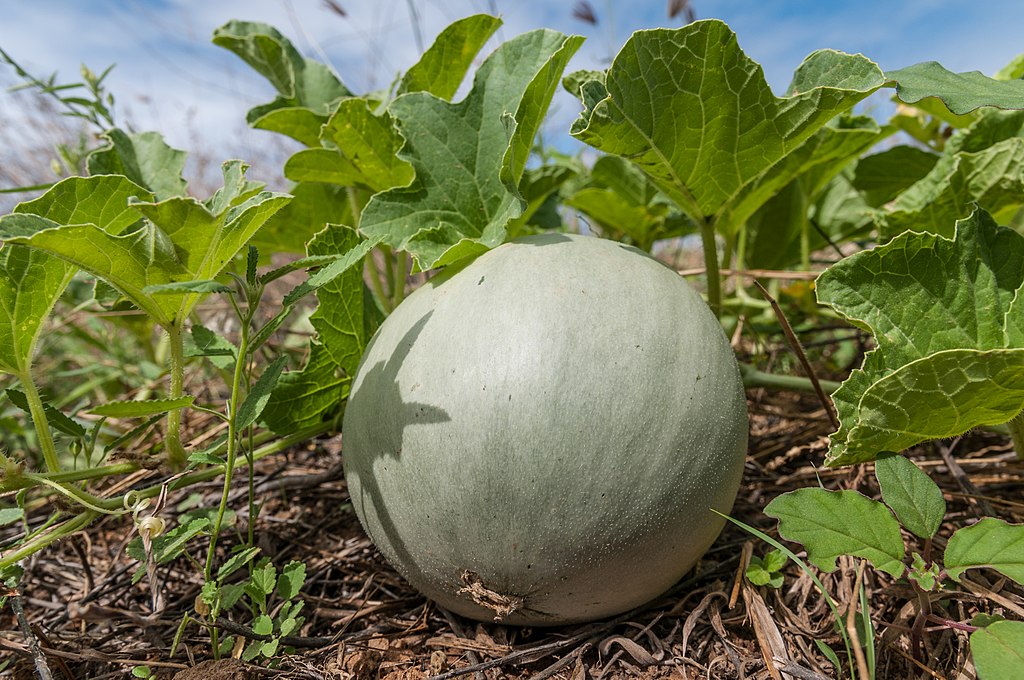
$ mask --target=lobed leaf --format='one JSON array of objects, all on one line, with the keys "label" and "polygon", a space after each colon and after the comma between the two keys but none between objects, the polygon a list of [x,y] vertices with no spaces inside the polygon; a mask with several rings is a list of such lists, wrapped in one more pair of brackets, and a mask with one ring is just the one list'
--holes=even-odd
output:
[{"label": "lobed leaf", "polygon": [[397,94],[422,91],[444,100],[451,100],[480,50],[502,23],[499,18],[488,15],[474,15],[456,21],[444,29],[415,65],[404,74],[397,87]]},{"label": "lobed leaf", "polygon": [[959,529],[949,539],[944,555],[944,564],[947,574],[957,581],[966,569],[984,567],[991,568],[1014,580],[1019,584],[1024,584],[1024,524],[1010,524],[1002,520],[989,517],[981,520],[973,525]]},{"label": "lobed leaf", "polygon": [[1024,408],[1024,344],[1016,342],[1024,306],[1015,303],[1024,287],[1024,236],[999,226],[982,210],[959,222],[953,240],[932,234],[905,233],[887,244],[844,259],[822,274],[817,281],[818,300],[857,324],[870,329],[878,347],[867,354],[863,367],[854,371],[833,395],[842,427],[832,436],[827,465],[872,461],[880,451],[898,451],[928,439],[958,435],[978,425],[1007,422]]},{"label": "lobed leaf", "polygon": [[880,220],[880,229],[883,235],[893,236],[908,230],[926,231],[950,237],[956,220],[966,218],[978,205],[999,219],[1010,219],[1024,203],[1024,139],[1017,137],[998,142],[991,146],[973,153],[961,151],[947,154],[947,159],[933,166],[933,170],[900,194]]},{"label": "lobed leaf", "polygon": [[[677,29],[636,31],[613,61],[603,84],[595,79],[579,87],[585,110],[571,128],[575,137],[602,151],[627,158],[638,165],[670,198],[695,220],[720,222],[723,229],[733,230],[777,190],[801,172],[802,162],[782,162],[832,119],[885,84],[881,70],[866,58],[827,51],[813,53],[796,72],[790,96],[779,98],[772,93],[759,66],[740,50],[734,33],[721,21],[705,20]],[[732,209],[736,214],[723,220],[723,214]]]},{"label": "lobed leaf", "polygon": [[508,222],[523,213],[522,201],[516,192],[532,142],[568,59],[577,50],[583,39],[540,29],[520,36],[501,45],[481,66],[475,76],[473,88],[462,102],[452,104],[423,91],[400,96],[388,107],[406,141],[399,156],[413,165],[415,177],[408,187],[391,189],[373,196],[362,214],[360,228],[369,238],[382,237],[389,246],[410,251],[421,270],[436,267],[496,246],[504,240]]},{"label": "lobed leaf", "polygon": [[283,568],[277,584],[277,592],[279,596],[285,600],[290,600],[297,596],[305,582],[306,578],[306,564],[296,561],[291,561]]},{"label": "lobed leaf", "polygon": [[935,61],[930,61],[913,65],[902,69],[886,72],[885,77],[895,83],[897,96],[904,102],[913,104],[930,97],[938,98],[954,114],[965,114],[982,107],[995,107],[1005,109],[1024,109],[1024,80],[996,80],[977,71],[961,73],[951,72]]},{"label": "lobed leaf", "polygon": [[850,555],[867,559],[876,568],[898,579],[905,571],[903,560],[905,549],[898,522],[884,505],[870,499],[855,491],[831,491],[815,488],[807,488],[781,494],[765,507],[766,514],[779,520],[779,534],[788,540],[802,543],[806,548],[809,560],[824,571],[836,570],[836,559],[841,555]]},{"label": "lobed leaf", "polygon": [[324,182],[344,186],[359,186],[374,192],[408,185],[413,178],[413,167],[406,161],[398,158],[397,154],[404,141],[394,126],[392,116],[386,111],[378,115],[373,112],[367,100],[360,98],[343,100],[321,130],[321,139],[331,142],[331,148],[314,148],[300,151],[289,158],[285,165],[285,176],[294,181]]},{"label": "lobed leaf", "polygon": [[268,24],[234,20],[214,30],[213,43],[233,52],[269,81],[280,94],[274,101],[251,109],[247,115],[248,122],[255,127],[285,134],[307,144],[316,144],[319,137],[319,129],[339,100],[352,94],[331,71],[326,65],[311,59],[304,58],[285,36]]},{"label": "lobed leaf", "polygon": [[[187,184],[183,174],[187,152],[169,147],[159,132],[128,133],[114,127],[102,135],[110,144],[93,151],[87,158],[87,165],[90,175],[122,175],[140,187],[144,187],[153,193],[155,201],[187,194]],[[79,222],[64,222],[70,224]]]},{"label": "lobed leaf", "polygon": [[919,537],[927,539],[932,537],[937,531],[945,515],[946,506],[941,489],[929,476],[910,460],[900,455],[886,452],[878,457],[875,464],[875,475],[879,484],[883,500],[895,514],[905,528]]}]

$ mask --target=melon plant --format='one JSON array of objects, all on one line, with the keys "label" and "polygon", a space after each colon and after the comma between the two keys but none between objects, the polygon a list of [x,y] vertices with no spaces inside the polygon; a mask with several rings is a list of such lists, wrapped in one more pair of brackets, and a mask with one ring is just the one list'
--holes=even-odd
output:
[{"label": "melon plant", "polygon": [[549,625],[590,620],[622,612],[653,599],[677,582],[710,546],[734,500],[742,474],[748,431],[745,397],[735,357],[716,318],[698,294],[675,272],[637,249],[594,237],[545,233],[497,247],[460,269],[437,276],[402,302],[371,339],[355,377],[343,424],[345,469],[354,508],[373,542],[413,586],[446,608],[472,618],[514,624]]}]

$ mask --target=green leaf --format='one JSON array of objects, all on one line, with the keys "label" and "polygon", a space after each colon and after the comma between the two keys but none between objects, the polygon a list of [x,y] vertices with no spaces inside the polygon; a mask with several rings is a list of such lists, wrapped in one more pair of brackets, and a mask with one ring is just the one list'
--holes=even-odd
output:
[{"label": "green leaf", "polygon": [[[337,259],[326,264],[315,272],[304,282],[300,284],[286,295],[283,301],[285,305],[292,305],[305,296],[322,288],[362,263],[365,256],[381,242],[380,236],[360,241]],[[344,229],[344,227],[338,227],[335,229]]]},{"label": "green leaf", "polygon": [[253,632],[259,635],[271,635],[273,632],[273,623],[271,618],[266,615],[260,615],[255,618],[252,625]]},{"label": "green leaf", "polygon": [[241,656],[242,661],[250,663],[257,659],[263,646],[263,642],[259,640],[254,640],[247,645]]},{"label": "green leaf", "polygon": [[265,596],[274,593],[277,577],[276,569],[272,563],[266,561],[255,568],[250,578],[250,582],[254,588]]},{"label": "green leaf", "polygon": [[875,475],[880,487],[883,501],[889,506],[906,529],[918,536],[927,539],[935,535],[946,513],[946,506],[941,489],[929,476],[910,460],[897,454],[887,452],[877,456],[875,468]]},{"label": "green leaf", "polygon": [[326,65],[303,57],[287,38],[268,24],[235,20],[214,30],[213,43],[233,52],[269,81],[280,94],[273,102],[250,109],[246,117],[253,126],[285,133],[305,143],[317,139],[322,116],[326,118],[338,100],[352,95]]},{"label": "green leaf", "polygon": [[740,50],[733,32],[719,20],[696,21],[683,28],[635,32],[614,60],[603,85],[597,80],[584,83],[579,90],[586,109],[572,127],[572,135],[602,151],[627,158],[638,165],[674,202],[695,220],[715,222],[726,233],[734,232],[747,216],[803,170],[802,166],[815,155],[804,152],[800,162],[783,163],[788,156],[798,151],[816,131],[886,83],[879,68],[866,58],[822,50],[809,56],[795,74],[790,97],[778,98],[772,94],[760,67]]},{"label": "green leaf", "polygon": [[[0,371],[25,377],[46,319],[76,270],[64,261],[42,252],[7,243],[0,248]],[[67,224],[94,224],[98,228],[117,233],[138,221],[139,215],[128,206],[129,198],[150,199],[153,195],[122,177],[69,178],[57,183],[39,198],[19,204],[14,213],[0,218],[0,239],[9,241],[23,235],[30,235],[41,229],[52,229]]]},{"label": "green leaf", "polygon": [[17,507],[12,508],[0,508],[0,526],[5,526],[21,520],[24,516],[24,509]]},{"label": "green leaf", "polygon": [[[181,555],[188,541],[207,530],[211,523],[209,517],[193,517],[183,516],[180,524],[170,531],[154,539],[152,545],[153,558],[157,564],[165,564]],[[130,542],[126,548],[127,555],[140,562],[145,562],[146,554],[141,537],[137,537]],[[147,571],[143,565],[132,575],[132,584],[137,583]]]},{"label": "green leaf", "polygon": [[362,98],[352,98],[341,102],[321,131],[321,137],[332,144],[332,148],[317,148],[300,151],[289,158],[285,165],[285,176],[296,182],[307,181],[365,187],[374,193],[395,187],[407,186],[414,176],[412,165],[396,156],[404,141],[395,127],[392,117],[387,111],[377,116],[371,109],[368,101]]},{"label": "green leaf", "polygon": [[[215,279],[266,220],[289,201],[287,195],[262,192],[218,214],[211,213],[208,208],[193,198],[175,197],[154,203],[136,202],[132,206],[148,219],[143,228],[124,235],[113,235],[92,224],[48,228],[11,238],[11,242],[27,245],[56,255],[107,281],[164,328],[185,319],[205,293],[188,291],[175,294],[150,295],[144,291],[147,286],[177,282]],[[242,170],[240,161],[228,161],[223,168],[226,186],[235,185]]]},{"label": "green leaf", "polygon": [[403,76],[397,88],[397,94],[421,91],[430,93],[443,100],[451,100],[480,50],[502,23],[499,18],[487,15],[474,15],[459,20],[446,27],[422,56]]},{"label": "green leaf", "polygon": [[298,183],[290,190],[293,200],[273,215],[249,242],[258,247],[262,253],[293,253],[304,254],[307,242],[330,223],[354,224],[349,196],[345,188],[321,183]]},{"label": "green leaf", "polygon": [[957,581],[966,569],[983,567],[992,568],[1020,584],[1024,584],[1024,524],[1010,524],[997,518],[984,518],[975,524],[958,530],[950,537],[944,556],[944,565],[949,576]]},{"label": "green leaf", "polygon": [[[310,354],[302,370],[288,372],[282,375],[264,412],[264,420],[275,433],[282,434],[318,423],[336,412],[348,394],[348,389],[366,345],[379,323],[374,313],[375,308],[363,282],[360,260],[341,265],[343,273],[326,281],[317,291],[319,306],[309,319],[318,333],[310,344]],[[314,256],[350,253],[360,245],[359,234],[345,227],[332,225],[315,237],[309,244],[309,255]]]},{"label": "green leaf", "polygon": [[679,212],[641,171],[627,161],[616,156],[603,156],[596,161],[590,173],[590,182],[565,199],[565,204],[584,212],[598,226],[602,236],[631,243],[649,252],[655,240],[680,236],[695,230],[692,221]]},{"label": "green leaf", "polygon": [[779,519],[779,534],[788,540],[802,543],[805,547],[810,561],[826,572],[835,570],[837,556],[848,555],[865,558],[876,568],[897,578],[903,575],[905,567],[902,561],[905,549],[898,522],[883,504],[872,500],[855,491],[830,491],[814,488],[805,488],[780,495],[765,507],[765,514]]},{"label": "green leaf", "polygon": [[[86,429],[76,421],[70,418],[49,403],[44,402],[43,407],[49,426],[56,430],[76,438],[83,439],[87,436]],[[13,404],[26,413],[31,413],[31,409],[27,398],[24,393],[9,387],[5,392]]]},{"label": "green leaf", "polygon": [[843,666],[840,661],[836,652],[832,649],[823,641],[819,639],[814,639],[815,644],[818,649],[834,666],[837,672],[837,677],[842,677]]},{"label": "green leaf", "polygon": [[[141,219],[138,212],[129,205],[134,200],[148,201],[154,199],[154,194],[125,177],[117,175],[99,175],[90,177],[70,177],[58,182],[37,199],[21,203],[13,209],[16,214],[33,215],[43,218],[56,225],[93,224],[112,234],[121,233]],[[6,220],[14,215],[2,218]],[[33,228],[31,234],[39,228]]]},{"label": "green leaf", "polygon": [[231,584],[225,585],[220,588],[221,596],[221,608],[223,612],[230,609],[241,599],[245,592],[245,583]]},{"label": "green leaf", "polygon": [[844,259],[819,276],[816,288],[819,301],[874,334],[878,345],[832,396],[842,426],[832,437],[826,464],[839,465],[873,460],[880,451],[899,451],[929,439],[957,436],[974,427],[1008,422],[1024,407],[1024,343],[1013,344],[1014,328],[1023,327],[1024,306],[1011,304],[1024,288],[1024,236],[996,225],[983,210],[959,222],[953,241],[933,234],[905,233],[887,244]]},{"label": "green leaf", "polygon": [[201,325],[196,324],[191,327],[191,331],[187,338],[191,338],[192,342],[185,345],[186,356],[194,357],[199,356],[209,357],[211,362],[218,368],[225,369],[233,365],[238,350],[232,343],[222,336]]},{"label": "green leaf", "polygon": [[145,286],[142,290],[146,295],[154,295],[180,293],[230,293],[233,289],[229,286],[214,280],[200,280],[198,281],[185,281]]},{"label": "green leaf", "polygon": [[290,600],[298,595],[306,579],[306,566],[303,562],[291,561],[283,568],[277,584],[277,592],[280,597],[286,600]]},{"label": "green leaf", "polygon": [[276,638],[262,644],[260,651],[261,654],[266,657],[273,657],[277,652],[280,640]]},{"label": "green leaf", "polygon": [[190,467],[201,464],[212,465],[225,465],[226,461],[225,457],[216,455],[207,451],[199,451],[189,454],[187,459],[190,464]]},{"label": "green leaf", "polygon": [[995,80],[977,71],[961,73],[950,72],[937,62],[931,61],[917,64],[902,69],[886,72],[886,78],[895,82],[897,96],[905,103],[914,104],[928,97],[935,97],[942,101],[950,111],[956,114],[965,114],[981,107],[995,107],[1005,109],[1024,109],[1024,82],[1017,80]]},{"label": "green leaf", "polygon": [[148,678],[152,677],[152,670],[147,666],[143,665],[141,666],[134,666],[131,672],[132,676],[138,678]]},{"label": "green leaf", "polygon": [[1024,680],[1024,622],[1016,621],[999,621],[974,631],[970,636],[970,644],[972,656],[977,673],[978,680]]},{"label": "green leaf", "polygon": [[249,427],[260,417],[270,398],[271,393],[277,384],[288,358],[287,355],[281,355],[268,365],[247,394],[239,409],[237,416],[236,428],[240,430]]},{"label": "green leaf", "polygon": [[853,177],[853,186],[864,194],[865,200],[871,205],[877,207],[893,199],[903,191],[925,177],[934,168],[939,157],[935,154],[910,145],[899,145],[878,153],[863,157],[857,162]]},{"label": "green leaf", "polygon": [[293,618],[287,618],[279,622],[279,626],[280,634],[282,637],[290,635],[298,626],[298,620]]},{"label": "green leaf", "polygon": [[159,132],[127,133],[115,127],[102,135],[109,144],[90,153],[86,162],[90,175],[123,175],[140,187],[144,187],[153,193],[156,201],[187,194],[187,184],[182,174],[186,160],[186,152],[168,146]]},{"label": "green leaf", "polygon": [[217,581],[222,582],[233,573],[253,560],[260,551],[259,547],[248,547],[234,554],[217,570]]},{"label": "green leaf", "polygon": [[774,588],[780,588],[783,582],[783,575],[779,572],[787,561],[787,557],[780,550],[773,550],[762,558],[752,557],[745,574],[751,583],[760,586],[769,585]]},{"label": "green leaf", "polygon": [[[828,242],[818,231],[823,231],[833,237],[832,228],[820,224],[820,215],[813,209],[820,197],[830,189],[832,180],[866,149],[879,140],[884,134],[874,121],[860,116],[844,116],[818,131],[797,150],[742,191],[720,218],[732,224],[738,219],[745,220],[746,246],[743,254],[745,267],[780,268],[808,264],[813,251],[827,246]],[[774,193],[764,202],[765,191]],[[783,187],[778,182],[791,178]],[[812,228],[812,219],[818,229]]]},{"label": "green leaf", "polygon": [[255,119],[250,115],[250,125],[254,128],[278,133],[292,138],[309,147],[319,146],[319,136],[322,126],[327,122],[328,116],[324,114],[319,114],[311,109],[298,106],[282,106],[284,107],[269,110],[263,106],[253,110],[257,112]]},{"label": "green leaf", "polygon": [[145,417],[191,406],[195,398],[189,395],[174,399],[160,399],[140,401],[116,401],[93,407],[89,412],[97,415],[116,418],[124,418]]},{"label": "green leaf", "polygon": [[508,222],[522,214],[522,202],[516,191],[535,136],[568,58],[577,50],[583,39],[540,29],[514,38],[491,54],[476,73],[473,88],[463,101],[452,104],[423,91],[399,96],[388,108],[406,142],[399,157],[412,163],[416,176],[408,187],[396,188],[373,196],[363,212],[359,228],[370,238],[382,236],[391,247],[409,250],[422,271],[482,252],[503,242]]},{"label": "green leaf", "polygon": [[1018,137],[1005,140],[973,153],[961,152],[951,153],[928,174],[897,197],[890,209],[880,219],[880,229],[883,235],[893,236],[908,230],[926,231],[950,237],[956,220],[967,217],[978,206],[993,214],[997,220],[1010,219],[1024,203],[1024,139]]}]

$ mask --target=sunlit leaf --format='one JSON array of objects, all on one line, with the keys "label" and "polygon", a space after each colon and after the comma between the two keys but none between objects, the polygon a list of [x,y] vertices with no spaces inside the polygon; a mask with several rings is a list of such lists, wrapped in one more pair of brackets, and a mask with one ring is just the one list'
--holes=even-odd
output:
[{"label": "sunlit leaf", "polygon": [[867,559],[876,568],[897,578],[905,572],[903,561],[905,550],[898,522],[883,504],[872,500],[855,491],[829,491],[817,488],[805,488],[777,496],[765,509],[765,514],[778,519],[780,535],[789,540],[801,543],[805,546],[810,561],[824,571],[833,571],[837,568],[836,559],[841,555],[850,555]]},{"label": "sunlit leaf", "polygon": [[933,234],[905,233],[887,244],[843,259],[820,276],[817,283],[818,299],[855,323],[872,330],[878,345],[832,396],[842,426],[832,437],[827,463],[833,465],[873,460],[880,451],[899,451],[926,440],[959,435],[976,426],[1006,423],[1024,408],[1024,344],[1017,341],[1015,329],[1024,327],[1024,305],[1014,303],[1024,287],[1024,236],[997,225],[981,210],[958,224],[953,241]]}]

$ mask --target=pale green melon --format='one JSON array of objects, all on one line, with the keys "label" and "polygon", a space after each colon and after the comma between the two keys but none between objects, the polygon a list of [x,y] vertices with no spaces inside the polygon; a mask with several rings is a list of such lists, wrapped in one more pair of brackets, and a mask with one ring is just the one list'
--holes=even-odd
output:
[{"label": "pale green melon", "polygon": [[448,609],[476,619],[537,626],[582,621],[617,614],[657,597],[681,578],[714,541],[724,523],[711,509],[728,513],[739,489],[749,423],[737,362],[719,324],[702,299],[675,272],[636,249],[603,239],[558,234],[529,237],[491,250],[455,274],[437,278],[410,295],[382,325],[368,347],[353,384],[343,424],[343,459],[353,505],[368,534],[387,559],[419,590]]}]

